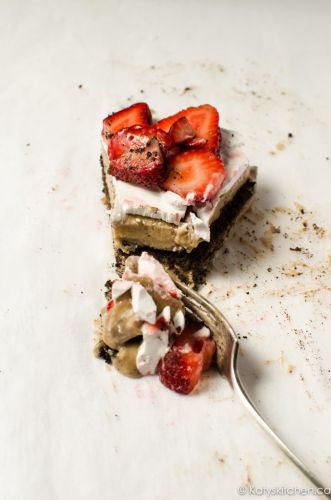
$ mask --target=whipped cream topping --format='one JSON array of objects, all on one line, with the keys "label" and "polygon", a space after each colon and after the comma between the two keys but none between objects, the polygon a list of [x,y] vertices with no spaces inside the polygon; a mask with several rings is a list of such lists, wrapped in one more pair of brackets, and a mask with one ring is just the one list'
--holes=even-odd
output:
[{"label": "whipped cream topping", "polygon": [[142,285],[138,282],[126,280],[115,280],[112,285],[112,296],[113,300],[117,299],[126,292],[131,289],[132,308],[138,319],[145,321],[152,324],[156,322],[156,305],[152,297]]},{"label": "whipped cream topping", "polygon": [[195,234],[201,239],[209,242],[210,240],[210,228],[209,224],[205,222],[202,218],[198,217],[194,212],[191,212],[190,215],[191,221]]},{"label": "whipped cream topping", "polygon": [[210,330],[205,326],[203,326],[193,334],[195,337],[202,338],[206,338],[210,337]]},{"label": "whipped cream topping", "polygon": [[190,344],[189,343],[185,343],[184,345],[178,347],[179,351],[185,354],[188,353],[192,352],[192,348]]},{"label": "whipped cream topping", "polygon": [[178,225],[185,215],[187,207],[185,200],[182,197],[171,191],[164,191],[160,189],[156,190],[149,189],[136,185],[128,183],[112,177],[112,181],[115,189],[115,196],[114,205],[111,214],[112,221],[121,221],[127,214],[145,216],[163,220],[166,222]]},{"label": "whipped cream topping", "polygon": [[115,280],[112,284],[112,299],[115,300],[119,297],[124,294],[129,290],[130,290],[134,282],[130,281],[121,279],[122,280]]},{"label": "whipped cream topping", "polygon": [[174,327],[177,332],[181,332],[184,329],[185,325],[185,318],[184,313],[180,310],[178,310],[175,315],[174,318]]},{"label": "whipped cream topping", "polygon": [[159,316],[158,319],[163,318],[163,319],[166,323],[170,323],[171,317],[171,311],[170,306],[165,306],[163,310]]},{"label": "whipped cream topping", "polygon": [[143,340],[138,350],[136,361],[137,369],[143,375],[151,375],[155,373],[158,364],[161,358],[163,358],[169,349],[169,338],[168,331],[160,330],[156,326],[145,323],[142,327]]},{"label": "whipped cream topping", "polygon": [[151,324],[154,324],[156,320],[156,305],[152,297],[147,291],[141,284],[137,282],[133,282],[131,290],[132,300],[132,307],[134,312],[140,320],[146,321]]},{"label": "whipped cream topping", "polygon": [[157,286],[163,289],[170,295],[176,298],[181,298],[181,293],[173,281],[167,273],[161,263],[159,262],[149,254],[144,251],[138,259],[138,275],[142,277],[147,277],[151,279]]},{"label": "whipped cream topping", "polygon": [[[111,176],[114,187],[115,195],[114,206],[111,212],[113,222],[120,222],[127,215],[139,215],[162,220],[180,226],[187,223],[184,220],[191,201],[190,192],[185,199],[171,191],[153,190],[121,181]],[[247,158],[243,151],[243,140],[237,132],[221,129],[222,140],[220,149],[220,153],[226,169],[226,177],[220,189],[212,201],[202,208],[191,208],[190,217],[193,229],[197,237],[205,241],[210,241],[210,224],[217,218],[220,209],[223,205],[228,193],[233,189],[235,185],[240,183],[249,167]],[[206,197],[212,185],[206,187]],[[107,151],[107,145],[103,142],[103,148]]]}]

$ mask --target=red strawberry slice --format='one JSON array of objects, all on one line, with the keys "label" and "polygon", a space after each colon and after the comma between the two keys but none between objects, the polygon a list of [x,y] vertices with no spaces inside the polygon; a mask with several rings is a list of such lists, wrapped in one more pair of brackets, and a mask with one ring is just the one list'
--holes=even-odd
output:
[{"label": "red strawberry slice", "polygon": [[111,299],[111,301],[110,299],[106,306],[106,310],[109,311],[111,310],[114,304],[114,300]]},{"label": "red strawberry slice", "polygon": [[170,350],[161,361],[159,369],[159,376],[162,383],[164,385],[175,392],[183,394],[189,394],[195,388],[199,381],[201,376],[203,363],[201,354],[197,354],[192,351],[185,353],[181,352],[178,350]]},{"label": "red strawberry slice", "polygon": [[166,132],[168,132],[173,124],[182,117],[186,117],[189,122],[196,133],[196,137],[204,139],[207,141],[206,147],[212,151],[217,151],[219,147],[219,115],[217,110],[213,106],[206,104],[196,107],[190,107],[164,119],[156,123],[157,127],[162,129]]},{"label": "red strawberry slice", "polygon": [[163,184],[163,188],[174,192],[187,199],[188,203],[198,206],[202,206],[208,201],[212,200],[220,188],[225,178],[225,169],[222,160],[212,152],[206,149],[193,149],[178,154],[169,158],[169,172],[168,176]]},{"label": "red strawberry slice", "polygon": [[202,351],[203,359],[203,371],[204,371],[208,370],[212,362],[216,349],[216,345],[215,341],[211,338],[204,338],[203,341]]},{"label": "red strawberry slice", "polygon": [[167,174],[164,158],[173,143],[170,136],[162,130],[158,130],[155,126],[135,126],[124,129],[111,137],[108,148],[108,153],[110,164],[109,170],[110,174],[123,181],[135,184],[139,184],[147,187],[154,188],[162,184]]},{"label": "red strawberry slice", "polygon": [[206,337],[195,337],[194,333],[202,327],[197,323],[192,323],[186,326],[182,334],[178,336],[170,350],[160,362],[159,371],[160,380],[165,386],[174,391],[179,393],[186,394],[190,393],[195,388],[199,381],[203,370],[209,369],[215,350],[215,343],[213,339]]},{"label": "red strawberry slice", "polygon": [[152,120],[151,115],[150,109],[146,103],[137,103],[112,114],[103,120],[103,127],[102,134],[107,141],[114,134],[118,132],[124,128],[129,127],[135,125],[146,125],[150,124]]},{"label": "red strawberry slice", "polygon": [[136,125],[124,129],[113,136],[110,141],[108,149],[109,159],[115,159],[128,150],[139,150],[145,147],[151,139],[156,138],[158,141],[165,156],[172,146],[173,142],[169,134],[153,125],[147,126],[142,126]]},{"label": "red strawberry slice", "polygon": [[188,120],[185,116],[183,116],[172,124],[169,130],[169,135],[173,138],[174,143],[179,144],[184,143],[194,138],[196,134],[195,130],[193,128]]},{"label": "red strawberry slice", "polygon": [[193,352],[202,354],[203,364],[203,371],[207,370],[210,366],[216,349],[216,345],[214,340],[210,337],[201,336],[195,335],[197,331],[201,329],[203,325],[193,322],[185,326],[185,328],[181,334],[177,337],[173,345],[173,348],[188,350],[188,346]]}]

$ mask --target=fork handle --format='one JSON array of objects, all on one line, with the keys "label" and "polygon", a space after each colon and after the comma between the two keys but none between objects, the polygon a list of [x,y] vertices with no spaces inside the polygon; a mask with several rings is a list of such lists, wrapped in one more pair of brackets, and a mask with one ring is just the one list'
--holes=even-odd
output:
[{"label": "fork handle", "polygon": [[295,455],[266,422],[257,409],[244,388],[240,379],[237,366],[238,366],[238,362],[239,342],[235,342],[232,353],[233,358],[228,378],[231,385],[241,401],[262,428],[271,438],[285,454],[310,481],[316,488],[323,492],[324,497],[331,499],[331,494],[324,491],[327,490],[319,480],[303,462]]}]

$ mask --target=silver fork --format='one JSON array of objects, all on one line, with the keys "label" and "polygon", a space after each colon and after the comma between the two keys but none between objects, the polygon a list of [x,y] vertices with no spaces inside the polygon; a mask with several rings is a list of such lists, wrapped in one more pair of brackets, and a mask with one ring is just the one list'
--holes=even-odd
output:
[{"label": "silver fork", "polygon": [[286,455],[321,493],[323,490],[325,498],[331,498],[331,494],[324,492],[326,489],[318,479],[309,469],[287,446],[266,422],[250,399],[244,388],[239,376],[238,369],[239,340],[233,329],[222,313],[205,298],[176,279],[176,284],[183,294],[183,300],[187,309],[196,317],[202,321],[211,331],[216,342],[217,348],[216,352],[217,360],[217,364],[221,374],[225,376],[236,394],[247,409],[263,429]]}]

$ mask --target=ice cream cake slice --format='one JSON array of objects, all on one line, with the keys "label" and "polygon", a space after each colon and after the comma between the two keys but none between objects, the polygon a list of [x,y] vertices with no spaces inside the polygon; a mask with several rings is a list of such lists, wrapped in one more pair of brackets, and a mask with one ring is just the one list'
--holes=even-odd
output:
[{"label": "ice cream cake slice", "polygon": [[105,193],[110,214],[117,267],[121,271],[128,255],[147,250],[168,268],[172,269],[182,280],[192,286],[196,286],[203,281],[216,251],[220,248],[229,230],[240,215],[247,209],[254,192],[256,176],[256,168],[250,166],[243,150],[243,143],[238,133],[220,128],[218,112],[213,106],[205,105],[189,108],[152,125],[151,114],[146,103],[138,103],[105,118],[102,133],[102,149],[101,160]]}]

